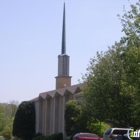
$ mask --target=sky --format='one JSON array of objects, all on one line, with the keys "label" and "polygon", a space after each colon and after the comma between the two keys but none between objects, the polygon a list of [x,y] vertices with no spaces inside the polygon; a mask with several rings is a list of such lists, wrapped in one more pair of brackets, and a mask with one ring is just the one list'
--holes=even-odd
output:
[{"label": "sky", "polygon": [[[0,103],[8,103],[14,100],[20,103],[34,98],[39,96],[41,92],[49,91],[55,89],[55,76],[57,76],[58,60],[58,55],[61,54],[62,28],[63,8],[64,0],[0,0]],[[79,79],[82,79],[82,75],[87,72],[86,68],[88,67],[90,58],[96,56],[96,51],[107,51],[109,46],[113,45],[115,41],[119,41],[124,34],[121,32],[122,28],[120,21],[117,16],[117,14],[123,15],[123,5],[125,5],[126,10],[130,10],[130,4],[128,0],[65,0],[66,16],[66,52],[70,57],[70,76],[72,76],[72,85],[77,84]],[[130,0],[132,4],[136,3],[139,0]]]}]

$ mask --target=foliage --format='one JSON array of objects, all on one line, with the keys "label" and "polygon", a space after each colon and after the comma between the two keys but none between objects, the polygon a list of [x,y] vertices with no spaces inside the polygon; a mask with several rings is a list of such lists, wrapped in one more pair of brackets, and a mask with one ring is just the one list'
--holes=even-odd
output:
[{"label": "foliage", "polygon": [[0,132],[3,130],[6,124],[6,116],[4,112],[4,108],[3,105],[0,105]]},{"label": "foliage", "polygon": [[75,127],[74,127],[77,121],[79,116],[80,116],[81,111],[81,107],[78,103],[78,101],[74,100],[70,100],[66,103],[65,112],[65,128],[67,135],[68,136],[72,135],[75,131]]},{"label": "foliage", "polygon": [[13,125],[13,129],[12,133],[14,137],[15,136],[19,138],[22,138],[24,140],[32,139],[35,134],[35,110],[34,103],[32,102],[25,101],[20,104],[16,113]]},{"label": "foliage", "polygon": [[[126,97],[120,96],[121,88],[121,83],[123,71],[122,67],[122,63],[120,59],[120,47],[116,48],[116,46],[111,47],[113,48],[109,48],[109,50],[103,54],[104,53],[97,53],[97,58],[91,59],[89,68],[87,69],[89,73],[88,73],[87,77],[83,77],[85,78],[86,86],[83,88],[84,98],[86,101],[86,107],[87,107],[89,111],[89,115],[98,120],[101,121],[109,123],[116,123],[116,124],[122,120],[123,122],[125,116],[123,115],[124,113],[128,114],[124,111],[130,106],[125,106],[126,105],[129,105],[130,101],[129,97],[125,96]],[[123,103],[126,98],[128,99],[125,101],[129,104],[125,103],[124,107],[123,109],[122,107]]]},{"label": "foliage", "polygon": [[49,140],[63,140],[63,133],[59,133],[57,134],[53,134],[48,137]]},{"label": "foliage", "polygon": [[2,136],[7,139],[11,139],[11,135],[12,137],[11,133],[11,129],[9,128],[7,128],[2,131]]},{"label": "foliage", "polygon": [[118,17],[119,17],[122,24],[123,29],[121,30],[126,34],[124,35],[126,36],[122,37],[120,42],[121,42],[123,46],[135,47],[139,47],[140,39],[140,8],[139,10],[140,6],[140,2],[138,1],[135,5],[133,4],[129,5],[131,6],[131,10],[130,11],[126,11],[124,6],[124,9],[123,7],[124,13],[125,14],[121,17],[119,14]]},{"label": "foliage", "polygon": [[46,140],[46,137],[44,135],[41,135],[36,137],[32,140]]},{"label": "foliage", "polygon": [[5,115],[9,117],[10,118],[14,117],[16,113],[17,109],[17,108],[19,104],[17,101],[11,100],[13,101],[8,102],[10,103],[4,104],[3,104],[5,112]]},{"label": "foliage", "polygon": [[114,126],[127,127],[135,127],[135,128],[139,127],[140,122],[139,118],[140,110],[140,102],[139,104],[140,96],[140,65],[140,11],[139,13],[140,4],[138,1],[136,5],[131,5],[131,11],[126,12],[124,8],[124,15],[120,18],[123,28],[122,30],[125,34],[125,36],[121,38],[120,42],[116,42],[113,46],[108,48],[108,51],[99,53],[97,51],[97,56],[90,60],[89,68],[87,68],[87,72],[83,77],[83,81],[85,85],[82,90],[83,90],[83,94],[85,101],[86,108],[89,110],[88,115],[92,117],[96,120],[103,122],[110,123]]},{"label": "foliage", "polygon": [[111,127],[110,126],[110,125],[107,124],[103,122],[98,122],[100,121],[96,122],[92,121],[94,122],[92,122],[91,120],[87,122],[87,127],[91,133],[93,133],[97,134],[101,137],[103,137],[103,134],[105,131],[106,130]]},{"label": "foliage", "polygon": [[7,123],[4,128],[1,132],[1,134],[4,138],[9,139],[13,138],[12,137],[12,128],[13,122],[13,118],[8,118],[7,120],[6,118],[6,123]]},{"label": "foliage", "polygon": [[63,140],[63,133],[59,133],[57,134],[53,134],[49,136],[39,135],[33,138],[33,140]]},{"label": "foliage", "polygon": [[8,139],[12,138],[12,126],[15,114],[18,106],[18,102],[14,101],[10,101],[9,103],[0,103],[0,136],[1,134],[4,138]]},{"label": "foliage", "polygon": [[75,127],[75,131],[74,134],[80,132],[88,132],[89,131],[87,127],[87,123],[90,119],[90,116],[88,116],[88,109],[85,108],[84,103],[80,104],[81,106],[81,111],[80,115],[79,115],[74,127]]},{"label": "foliage", "polygon": [[18,138],[16,135],[13,139],[14,140],[24,140],[22,138]]},{"label": "foliage", "polygon": [[83,103],[80,102],[76,100],[70,100],[66,103],[65,112],[65,128],[67,135],[67,136],[71,136],[70,140],[72,138],[75,133],[82,132],[87,132],[88,130],[86,126],[87,126],[87,122],[89,118],[89,116],[87,114],[87,110],[84,110],[84,106]]}]

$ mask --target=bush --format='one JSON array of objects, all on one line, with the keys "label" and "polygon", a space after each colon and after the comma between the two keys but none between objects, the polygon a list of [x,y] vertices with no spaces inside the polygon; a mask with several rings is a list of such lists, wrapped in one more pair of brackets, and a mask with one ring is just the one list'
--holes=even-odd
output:
[{"label": "bush", "polygon": [[47,136],[46,135],[45,140],[50,140],[50,138],[51,137]]},{"label": "bush", "polygon": [[45,136],[41,134],[36,134],[36,136],[32,139],[35,140],[63,140],[63,133],[59,133],[57,134],[53,134],[49,136]]},{"label": "bush", "polygon": [[41,135],[36,137],[32,140],[45,140],[47,138],[43,135]]},{"label": "bush", "polygon": [[13,140],[23,140],[23,139],[16,136],[13,138],[11,139]]},{"label": "bush", "polygon": [[103,122],[88,122],[87,125],[87,127],[89,130],[90,131],[93,133],[95,133],[99,135],[101,137],[103,137],[103,134],[105,131],[106,130],[111,127],[107,124]]},{"label": "bush", "polygon": [[6,139],[11,139],[12,135],[11,133],[11,129],[10,128],[8,129],[9,128],[6,129],[1,132],[3,137]]},{"label": "bush", "polygon": [[13,125],[13,129],[12,133],[14,137],[15,137],[15,136],[23,139],[24,140],[31,140],[35,134],[35,110],[34,103],[32,102],[25,101],[20,104],[16,113]]},{"label": "bush", "polygon": [[42,136],[42,134],[40,133],[39,133],[35,134],[36,135],[32,138],[34,139],[38,137],[38,136]]},{"label": "bush", "polygon": [[49,140],[63,140],[63,133],[59,133],[57,134],[53,134],[49,136]]},{"label": "bush", "polygon": [[63,140],[63,133],[59,133],[57,134],[58,140]]},{"label": "bush", "polygon": [[52,140],[56,140],[57,138],[56,139],[56,134],[53,134],[49,136],[49,139]]}]

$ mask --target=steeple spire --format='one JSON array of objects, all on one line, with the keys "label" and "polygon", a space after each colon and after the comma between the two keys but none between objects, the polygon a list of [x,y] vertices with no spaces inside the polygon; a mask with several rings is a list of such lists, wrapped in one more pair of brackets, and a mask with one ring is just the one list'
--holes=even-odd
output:
[{"label": "steeple spire", "polygon": [[64,1],[63,14],[63,18],[62,33],[62,48],[61,53],[62,54],[58,55],[58,76],[54,77],[56,78],[56,89],[63,88],[67,86],[71,86],[71,76],[69,76],[69,57],[66,53],[66,38],[65,23],[65,3]]},{"label": "steeple spire", "polygon": [[66,54],[66,36],[65,23],[65,3],[64,1],[63,14],[63,19],[62,32],[62,49],[61,54]]}]

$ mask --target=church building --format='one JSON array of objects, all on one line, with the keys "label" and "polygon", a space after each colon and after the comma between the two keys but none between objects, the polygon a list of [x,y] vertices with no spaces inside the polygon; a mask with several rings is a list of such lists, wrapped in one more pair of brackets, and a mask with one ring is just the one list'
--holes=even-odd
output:
[{"label": "church building", "polygon": [[66,39],[65,12],[65,4],[64,2],[63,12],[63,16],[62,35],[62,44],[61,53],[62,54],[58,55],[58,75],[54,78],[56,78],[56,89],[49,91],[44,92],[39,94],[40,95],[36,98],[29,101],[33,101],[35,105],[36,119],[36,133],[41,133],[44,135],[49,135],[62,132],[64,136],[65,137],[66,137],[65,128],[65,119],[64,121],[65,108],[66,102],[70,100],[77,100],[81,99],[81,95],[80,84],[75,85],[71,85],[71,78],[72,78],[69,74],[69,68],[70,58],[66,53]]}]

